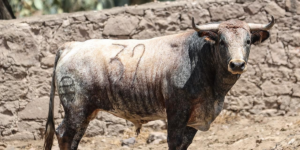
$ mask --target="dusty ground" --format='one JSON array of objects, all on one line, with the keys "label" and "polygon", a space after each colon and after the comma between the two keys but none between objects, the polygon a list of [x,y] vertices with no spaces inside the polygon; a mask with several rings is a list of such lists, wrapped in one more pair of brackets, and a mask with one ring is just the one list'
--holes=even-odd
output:
[{"label": "dusty ground", "polygon": [[[198,132],[194,139],[194,140],[189,149],[190,150],[214,150],[219,149],[232,150],[261,150],[265,149],[269,150],[271,149],[282,150],[280,149],[289,150],[300,150],[300,116],[288,117],[264,117],[258,116],[250,118],[238,117],[230,117],[220,116],[214,123],[208,132]],[[120,140],[135,136],[132,131],[125,132],[123,136],[117,137],[100,136],[91,138],[85,136],[82,140],[79,147],[80,150],[107,150],[114,149],[121,150],[119,149],[148,150],[163,150],[167,149],[167,144],[164,142],[158,145],[150,144],[146,144],[146,140],[150,132],[149,129],[144,129],[137,139],[137,143],[133,146],[129,147],[121,147],[121,143]],[[0,142],[0,149],[16,150],[21,149],[38,150],[42,149],[43,140],[36,140],[34,141],[18,141]],[[59,150],[56,140],[55,141],[53,150]],[[163,133],[167,131],[159,131]]]}]

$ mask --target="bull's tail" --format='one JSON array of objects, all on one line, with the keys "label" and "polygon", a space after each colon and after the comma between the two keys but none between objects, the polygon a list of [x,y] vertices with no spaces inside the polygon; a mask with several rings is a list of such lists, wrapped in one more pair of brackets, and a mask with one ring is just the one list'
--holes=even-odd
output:
[{"label": "bull's tail", "polygon": [[56,87],[55,86],[55,74],[56,66],[61,54],[61,51],[58,51],[56,55],[53,71],[51,87],[50,99],[49,106],[48,118],[47,118],[45,134],[44,149],[47,150],[51,150],[53,142],[54,132],[55,132],[54,115],[54,99]]}]

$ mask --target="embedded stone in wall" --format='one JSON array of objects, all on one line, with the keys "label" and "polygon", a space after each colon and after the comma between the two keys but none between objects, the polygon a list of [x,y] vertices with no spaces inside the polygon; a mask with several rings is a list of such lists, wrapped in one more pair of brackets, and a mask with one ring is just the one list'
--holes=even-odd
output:
[{"label": "embedded stone in wall", "polygon": [[106,132],[106,123],[104,121],[100,121],[100,120],[95,119],[93,120],[89,123],[89,125],[85,134],[88,138],[89,137],[100,135],[104,135]]},{"label": "embedded stone in wall", "polygon": [[2,114],[0,114],[0,121],[1,119],[0,124],[0,128],[8,127],[9,126],[13,123],[14,117],[8,115]]},{"label": "embedded stone in wall", "polygon": [[[38,98],[31,101],[25,108],[25,109],[19,112],[19,118],[22,119],[45,119],[48,117],[49,99],[48,97],[41,97],[43,98]],[[55,100],[54,103],[54,118],[58,118],[59,116],[58,111],[60,102],[57,100]]]},{"label": "embedded stone in wall", "polygon": [[135,17],[131,16],[130,16],[121,15],[116,17],[108,19],[108,20],[104,28],[104,30],[103,34],[106,35],[111,35],[115,36],[122,35],[129,35],[137,28],[139,21],[139,19]]},{"label": "embedded stone in wall", "polygon": [[41,63],[42,67],[46,68],[53,67],[54,66],[55,56],[56,55],[52,55],[42,58]]},{"label": "embedded stone in wall", "polygon": [[[210,22],[210,15],[208,10],[204,9],[196,9],[189,11],[188,14],[190,17],[190,18],[194,17],[195,19],[195,23],[198,24],[202,24]],[[187,22],[188,25],[191,25],[191,20],[188,21],[190,22]]]},{"label": "embedded stone in wall", "polygon": [[213,21],[218,21],[231,19],[235,19],[240,17],[244,15],[244,10],[242,5],[237,4],[235,5],[227,5],[220,7],[213,7],[209,8],[209,12],[210,12],[212,18],[210,19]]},{"label": "embedded stone in wall", "polygon": [[5,57],[13,59],[12,64],[24,66],[28,66],[26,67],[32,66],[39,63],[38,62],[39,58],[39,54],[37,46],[35,41],[28,28],[30,28],[28,24],[22,24],[18,27],[14,26],[10,26],[5,28],[0,28],[0,36],[2,40],[0,44],[2,54]]},{"label": "embedded stone in wall", "polygon": [[127,11],[126,12],[133,15],[140,15],[140,16],[144,15],[144,10],[140,8],[134,8],[136,9],[130,8],[125,10]]},{"label": "embedded stone in wall", "polygon": [[296,0],[285,0],[285,7],[287,11],[292,12],[299,14],[300,14],[300,4],[299,0],[298,1]]},{"label": "embedded stone in wall", "polygon": [[285,14],[285,10],[283,9],[274,2],[270,2],[265,8],[266,11],[270,14],[276,18],[279,18],[284,16]]},{"label": "embedded stone in wall", "polygon": [[288,30],[290,31],[287,31],[279,32],[279,36],[280,40],[284,41],[286,44],[290,44],[291,46],[298,47],[300,46],[300,43],[297,41],[300,41],[300,34],[299,32],[295,32]]},{"label": "embedded stone in wall", "polygon": [[245,95],[245,96],[252,95],[258,96],[262,95],[261,91],[255,84],[250,82],[246,79],[244,78],[242,78],[238,80],[230,91],[231,94],[236,96],[240,96]]},{"label": "embedded stone in wall", "polygon": [[27,85],[25,81],[25,83],[21,81],[12,82],[14,81],[8,81],[10,82],[5,82],[0,84],[0,99],[2,102],[9,101],[14,101],[27,95],[28,91],[28,83]]},{"label": "embedded stone in wall", "polygon": [[281,95],[287,95],[291,94],[291,92],[292,88],[290,87],[289,83],[284,82],[279,84],[274,84],[270,81],[265,81],[262,85],[261,87],[263,91],[266,96]]},{"label": "embedded stone in wall", "polygon": [[246,7],[245,6],[245,11],[249,12],[252,16],[253,15],[259,12],[260,10],[263,6],[259,1],[256,1],[254,2]]}]

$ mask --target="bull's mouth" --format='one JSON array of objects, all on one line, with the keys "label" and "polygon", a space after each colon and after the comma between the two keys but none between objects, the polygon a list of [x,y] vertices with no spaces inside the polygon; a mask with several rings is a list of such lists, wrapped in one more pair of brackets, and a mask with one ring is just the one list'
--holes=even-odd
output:
[{"label": "bull's mouth", "polygon": [[228,68],[228,71],[233,74],[241,74],[247,71],[247,68],[246,68],[242,71],[233,71],[232,69]]}]

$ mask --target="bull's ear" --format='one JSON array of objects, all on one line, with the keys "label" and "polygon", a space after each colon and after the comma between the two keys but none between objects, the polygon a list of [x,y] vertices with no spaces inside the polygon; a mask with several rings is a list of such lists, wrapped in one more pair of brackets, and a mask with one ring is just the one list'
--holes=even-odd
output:
[{"label": "bull's ear", "polygon": [[270,37],[268,36],[270,35],[268,31],[265,31],[261,30],[259,31],[252,31],[251,36],[251,44],[258,44],[263,42]]},{"label": "bull's ear", "polygon": [[217,33],[216,33],[212,31],[202,31],[198,32],[198,34],[199,36],[204,38],[207,42],[214,43],[217,41],[218,37]]}]

